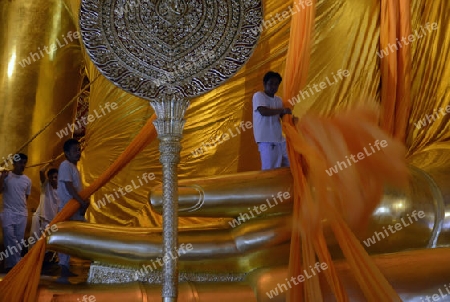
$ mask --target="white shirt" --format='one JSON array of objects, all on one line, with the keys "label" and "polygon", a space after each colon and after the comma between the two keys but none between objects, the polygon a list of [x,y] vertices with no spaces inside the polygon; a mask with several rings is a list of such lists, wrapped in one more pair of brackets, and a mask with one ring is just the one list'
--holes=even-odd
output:
[{"label": "white shirt", "polygon": [[7,176],[4,180],[3,203],[3,212],[7,212],[23,216],[28,216],[27,201],[26,196],[31,194],[31,180],[25,175],[18,175],[10,171]]},{"label": "white shirt", "polygon": [[38,209],[36,210],[36,214],[45,220],[50,222],[56,215],[58,211],[59,202],[59,198],[57,194],[57,190],[53,188],[48,180],[44,180],[46,181],[41,185],[41,189],[40,202]]},{"label": "white shirt", "polygon": [[266,116],[262,116],[257,109],[258,107],[263,106],[272,109],[279,109],[283,108],[283,104],[281,98],[277,96],[271,97],[267,96],[265,93],[260,91],[253,95],[253,130],[256,143],[263,142],[283,142],[284,138],[282,135],[282,131],[280,119],[280,115]]},{"label": "white shirt", "polygon": [[60,164],[58,171],[58,179],[57,194],[60,200],[59,209],[62,209],[69,200],[73,198],[66,189],[65,182],[71,182],[78,193],[82,190],[82,185],[80,175],[76,165],[66,160]]}]

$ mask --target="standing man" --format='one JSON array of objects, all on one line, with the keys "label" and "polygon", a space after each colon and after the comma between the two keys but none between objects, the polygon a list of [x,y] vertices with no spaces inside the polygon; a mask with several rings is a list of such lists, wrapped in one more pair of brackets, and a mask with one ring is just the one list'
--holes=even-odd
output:
[{"label": "standing man", "polygon": [[[57,188],[58,170],[54,168],[47,170],[51,163],[49,163],[40,169],[40,180],[41,184],[40,193],[40,203],[36,211],[33,215],[32,220],[32,224],[30,234],[39,233],[40,231],[45,229],[50,222],[51,222],[58,212],[59,200],[57,193]],[[34,245],[30,244],[30,248]],[[47,178],[46,175],[46,170],[47,172]]]},{"label": "standing man", "polygon": [[[82,189],[81,179],[77,164],[81,157],[81,147],[79,142],[75,139],[69,139],[63,144],[63,149],[66,159],[59,166],[58,176],[57,193],[60,201],[59,206],[59,211],[72,199],[77,200],[81,205],[79,210],[72,216],[70,220],[85,221],[84,215],[86,210],[89,205],[88,201],[83,200],[80,196],[79,193]],[[63,279],[76,275],[69,270],[69,266],[70,256],[66,254],[60,253],[58,254],[59,260],[59,264],[61,268],[61,276]]]},{"label": "standing man", "polygon": [[289,167],[289,160],[287,155],[285,138],[283,138],[280,118],[287,114],[291,114],[290,108],[284,108],[281,98],[275,95],[282,80],[281,74],[272,71],[268,71],[263,78],[264,91],[260,91],[254,94],[253,99],[253,129],[255,140],[258,145],[258,149],[260,153],[262,165],[262,170],[267,170],[282,167]]},{"label": "standing man", "polygon": [[51,222],[58,212],[59,202],[60,204],[59,198],[57,194],[58,170],[54,168],[49,169],[46,174],[45,172],[50,164],[46,164],[40,171],[41,190],[40,203],[40,216],[41,228],[43,229]]},{"label": "standing man", "polygon": [[0,193],[3,193],[3,203],[2,224],[5,248],[10,254],[5,260],[6,263],[5,268],[8,273],[20,260],[21,256],[22,246],[18,243],[23,240],[27,223],[28,210],[27,207],[27,199],[31,192],[31,181],[27,176],[23,174],[28,159],[27,155],[22,153],[14,154],[13,161],[13,170],[9,172],[5,171],[0,172]]}]

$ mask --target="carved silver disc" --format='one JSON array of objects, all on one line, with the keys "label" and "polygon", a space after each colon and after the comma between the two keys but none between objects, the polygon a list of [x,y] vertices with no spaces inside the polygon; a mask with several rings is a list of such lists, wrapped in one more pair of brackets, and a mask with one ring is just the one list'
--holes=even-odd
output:
[{"label": "carved silver disc", "polygon": [[83,0],[81,6],[80,21],[82,38],[88,53],[95,64],[106,77],[119,87],[137,96],[151,100],[168,93],[173,93],[189,98],[194,97],[213,89],[235,74],[245,63],[251,55],[259,37],[262,18],[262,0]]}]

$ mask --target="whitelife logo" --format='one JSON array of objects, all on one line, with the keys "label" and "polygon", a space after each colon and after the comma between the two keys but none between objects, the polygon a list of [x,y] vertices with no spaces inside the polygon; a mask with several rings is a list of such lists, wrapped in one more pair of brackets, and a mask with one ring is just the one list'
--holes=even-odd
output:
[{"label": "whitelife logo", "polygon": [[[354,154],[349,157],[352,159],[353,163],[357,163],[360,159],[361,160],[365,159],[365,154],[369,156],[380,150],[380,146],[383,148],[387,147],[388,145],[386,140],[381,140],[383,141],[376,140],[374,144],[377,149],[376,151],[372,145],[373,144],[369,144],[371,151],[372,149],[372,153],[371,154],[366,148],[366,147],[363,148],[365,153],[361,152],[359,152],[356,156],[358,159],[357,161]],[[337,165],[335,165],[335,166],[325,170],[326,173],[330,176],[339,172],[339,168],[342,172],[342,170],[349,167],[347,165],[344,160],[343,162],[337,161]],[[352,166],[352,163],[348,157],[349,156],[345,156],[346,159],[349,166]],[[341,167],[343,166],[344,168]]]},{"label": "whitelife logo", "polygon": [[411,34],[407,37],[402,37],[401,41],[399,41],[397,37],[396,42],[398,43],[394,44],[389,43],[388,46],[381,50],[381,52],[377,52],[377,56],[382,59],[385,55],[386,56],[395,51],[398,51],[398,49],[403,47],[403,45],[409,45],[409,43],[418,40],[426,35],[433,30],[435,30],[438,28],[438,24],[435,22],[431,24],[428,21],[425,25],[427,32],[424,29],[423,25],[420,26],[420,31],[425,35],[420,35],[417,29],[414,32],[414,34]]},{"label": "whitelife logo", "polygon": [[154,80],[155,85],[159,87],[159,86],[176,81],[176,77],[180,76],[184,73],[188,71],[194,70],[207,62],[213,61],[215,58],[215,52],[209,51],[202,54],[202,56],[188,62],[184,62],[183,64],[179,64],[173,67],[172,72],[163,71],[163,75],[157,80]]},{"label": "whitelife logo", "polygon": [[[294,8],[290,5],[288,8],[288,10],[284,10],[281,14],[277,13],[271,18],[263,21],[261,25],[257,28],[251,28],[252,34],[256,35],[266,29],[273,27],[278,23],[276,22],[281,22],[288,18],[289,18],[309,6],[312,6],[312,1],[310,0],[302,1],[304,0],[300,0],[298,1],[294,1]],[[274,19],[277,18],[277,20]]]},{"label": "whitelife logo", "polygon": [[213,148],[217,145],[219,145],[228,140],[241,134],[241,128],[243,133],[244,132],[248,129],[252,129],[253,125],[252,126],[252,122],[248,121],[245,122],[241,121],[239,125],[235,127],[235,129],[236,133],[233,133],[233,129],[230,128],[230,129],[221,135],[217,136],[217,138],[210,142],[206,142],[208,143],[203,142],[201,146],[193,151],[190,151],[194,158],[195,157],[202,155],[204,152],[204,150],[207,151],[212,148]]},{"label": "whitelife logo", "polygon": [[[57,136],[61,139],[66,136],[67,136],[80,128],[87,125],[87,124],[91,123],[97,119],[100,118],[113,110],[117,110],[117,103],[113,102],[108,102],[103,105],[105,106],[100,108],[100,110],[102,114],[98,114],[97,109],[94,110],[94,114],[89,114],[88,117],[84,116],[81,117],[81,122],[78,118],[73,124],[68,123],[66,127],[60,131],[56,132]],[[107,111],[106,113],[104,110],[105,108]]]},{"label": "whitelife logo", "polygon": [[[23,68],[31,64],[33,59],[33,63],[43,58],[46,54],[49,55],[54,52],[59,48],[62,48],[68,44],[74,41],[74,39],[79,39],[81,35],[77,32],[75,32],[69,31],[66,36],[62,35],[63,41],[64,39],[65,44],[61,43],[59,39],[60,38],[56,39],[56,43],[51,44],[48,48],[48,46],[44,46],[42,50],[39,46],[38,48],[38,52],[36,53],[30,52],[30,55],[26,58],[21,61],[23,62],[19,62],[20,66]],[[68,38],[70,41],[69,43],[67,40]],[[46,53],[45,55],[43,51],[47,52]]]},{"label": "whitelife logo", "polygon": [[312,87],[309,85],[304,89],[299,92],[297,96],[295,96],[288,100],[289,103],[293,106],[298,103],[299,103],[307,97],[310,97],[319,92],[325,89],[330,86],[331,86],[344,79],[344,77],[347,78],[350,74],[349,70],[343,69],[345,70],[339,69],[336,73],[332,72],[332,77],[334,81],[330,81],[329,77],[327,76],[324,81],[323,81],[318,84],[316,83],[312,85]]},{"label": "whitelife logo", "polygon": [[[115,195],[118,199],[123,196],[124,196],[128,193],[132,192],[135,189],[137,189],[143,186],[144,184],[142,180],[144,180],[145,184],[148,184],[149,180],[153,180],[156,178],[155,177],[154,173],[144,173],[141,180],[141,176],[137,176],[137,180],[139,183],[139,185],[136,184],[134,180],[131,181],[131,185],[127,185],[124,187],[120,187],[116,192],[116,189],[112,189],[114,190],[114,196],[113,194],[104,194],[103,198],[102,198],[96,201],[98,202],[93,204],[99,209],[103,207],[108,203],[110,203],[116,201]],[[119,195],[119,191],[120,193],[122,195]]]},{"label": "whitelife logo", "polygon": [[97,301],[95,296],[93,295],[89,295],[91,296],[84,295],[81,300],[78,298],[77,297],[77,301],[82,302],[95,302]]},{"label": "whitelife logo", "polygon": [[310,266],[310,271],[311,275],[309,275],[306,269],[303,271],[305,275],[301,274],[296,277],[292,277],[288,280],[287,278],[284,279],[288,282],[282,284],[278,283],[276,288],[271,290],[269,291],[271,292],[266,292],[266,295],[271,299],[276,296],[277,296],[287,290],[292,288],[291,283],[292,282],[296,285],[297,285],[303,282],[307,279],[309,279],[317,275],[316,272],[319,273],[327,269],[328,269],[328,265],[326,263],[322,263],[316,262],[314,266],[314,268]]},{"label": "whitelife logo", "polygon": [[[164,265],[164,264],[169,262],[170,258],[175,259],[179,257],[181,255],[193,250],[193,247],[191,243],[186,244],[182,243],[184,244],[181,244],[179,249],[176,250],[176,254],[174,256],[172,252],[169,252],[170,256],[169,255],[163,256],[165,257],[160,257],[155,260],[151,260],[151,265],[144,265],[142,269],[141,269],[135,273],[137,279],[138,279],[140,274],[144,278],[146,273],[153,272],[153,270],[157,270],[158,268],[156,265],[157,262],[160,268]],[[149,267],[150,271],[147,271]]]},{"label": "whitelife logo", "polygon": [[[231,227],[234,228],[242,223],[255,217],[253,213],[253,209],[255,211],[257,215],[259,215],[264,212],[269,208],[271,208],[277,205],[278,205],[278,200],[279,200],[281,204],[284,200],[288,200],[290,197],[290,193],[288,192],[281,192],[281,191],[277,193],[277,197],[272,196],[272,197],[274,204],[271,204],[269,199],[266,199],[266,204],[262,204],[258,206],[254,206],[252,211],[249,207],[248,209],[251,216],[251,217],[246,213],[240,213],[240,215],[236,218],[238,219],[232,219],[234,220],[228,222]],[[259,208],[261,212],[258,211]]]},{"label": "whitelife logo", "polygon": [[418,123],[414,123],[417,129],[421,129],[423,127],[427,126],[428,123],[431,123],[431,120],[433,120],[433,122],[440,118],[444,116],[448,113],[450,113],[450,105],[447,105],[446,108],[442,108],[442,107],[438,109],[434,109],[434,110],[433,114],[429,115],[426,115],[425,118],[421,119]]},{"label": "whitelife logo", "polygon": [[[449,287],[445,284],[444,286],[447,293],[447,294],[444,293],[441,288],[438,289],[438,293],[432,295],[431,297],[427,295],[425,298],[425,301],[422,297],[420,302],[430,302],[435,301],[433,302],[441,301],[441,299],[445,298],[445,297],[449,296],[450,292],[450,291]],[[441,302],[449,301],[450,298],[449,298],[442,300],[443,301]],[[449,285],[450,287],[450,284]]]},{"label": "whitelife logo", "polygon": [[[405,222],[404,218],[403,217],[400,219],[402,223],[397,223],[393,226],[389,224],[388,228],[392,235],[393,234],[403,229],[403,227],[406,227],[418,221],[418,217],[419,218],[421,219],[425,217],[425,213],[422,211],[417,212],[415,209],[411,214],[412,218],[413,216],[415,220],[414,222],[409,215],[408,213],[407,216],[410,223]],[[385,238],[390,236],[390,233],[386,229],[384,226],[383,229],[384,233],[382,232],[374,232],[374,234],[371,238],[367,238],[367,240],[363,240],[363,243],[368,247],[377,243],[377,241],[380,241]],[[386,234],[386,237],[383,235]]]},{"label": "whitelife logo", "polygon": [[[17,242],[17,246],[19,247],[20,251],[22,251],[22,246],[27,248],[30,246],[29,245],[33,245],[38,241],[58,231],[58,227],[56,225],[52,225],[46,229],[40,229],[40,234],[34,232],[32,237],[31,235],[27,240],[23,239],[19,242]],[[4,251],[0,252],[0,261],[4,259],[4,258],[8,258],[11,255],[19,253],[16,246],[8,246]],[[28,245],[27,244],[28,241]]]},{"label": "whitelife logo", "polygon": [[9,154],[6,159],[5,159],[4,155],[2,158],[6,168],[9,167],[8,160],[12,166],[13,165],[13,161],[16,162],[20,160],[20,155],[18,154]]}]

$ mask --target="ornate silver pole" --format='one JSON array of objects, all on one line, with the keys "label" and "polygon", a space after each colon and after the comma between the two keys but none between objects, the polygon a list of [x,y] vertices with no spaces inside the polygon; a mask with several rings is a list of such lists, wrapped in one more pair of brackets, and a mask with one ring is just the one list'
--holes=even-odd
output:
[{"label": "ornate silver pole", "polygon": [[185,122],[183,118],[189,103],[188,98],[193,98],[212,90],[231,77],[243,66],[251,55],[258,41],[262,16],[262,0],[207,1],[170,0],[152,1],[151,5],[146,1],[131,4],[125,0],[81,0],[80,25],[83,41],[91,59],[105,77],[121,88],[135,95],[150,101],[158,117],[155,123],[160,143],[160,161],[163,166],[163,248],[164,260],[162,297],[165,302],[176,301],[178,280],[177,242],[178,204],[177,164],[179,163],[181,146],[180,142]]},{"label": "ornate silver pole", "polygon": [[184,117],[185,112],[189,105],[189,101],[181,96],[171,95],[162,95],[159,100],[149,101],[158,116],[154,123],[159,139],[160,160],[163,170],[163,259],[169,259],[169,261],[164,261],[163,270],[162,301],[167,302],[177,301],[178,291],[178,259],[177,255],[178,239],[178,187],[177,166],[180,160],[181,143],[180,143],[185,122]]}]

